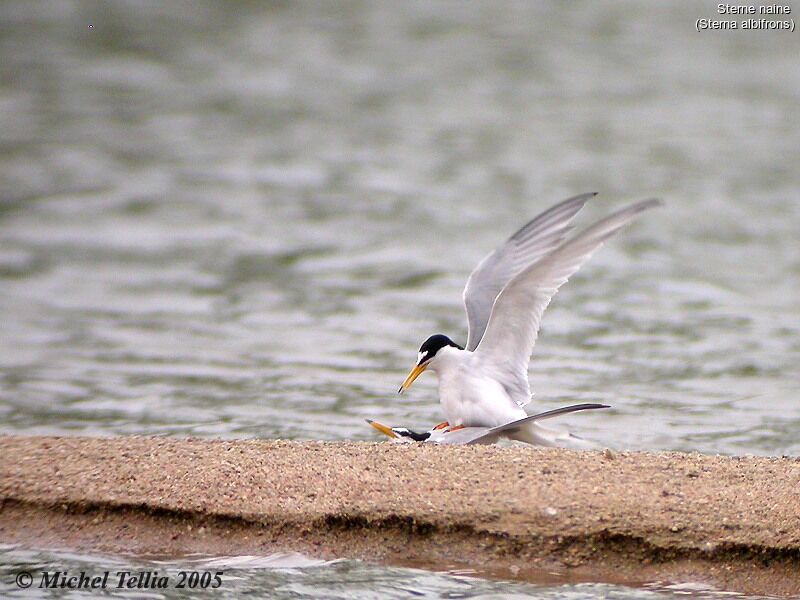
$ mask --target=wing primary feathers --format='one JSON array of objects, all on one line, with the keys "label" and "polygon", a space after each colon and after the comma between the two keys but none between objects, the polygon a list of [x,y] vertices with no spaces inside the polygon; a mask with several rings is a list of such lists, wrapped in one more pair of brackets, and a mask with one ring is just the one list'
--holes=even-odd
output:
[{"label": "wing primary feathers", "polygon": [[572,229],[569,224],[589,199],[597,194],[593,192],[583,194],[567,199],[538,215],[514,233],[508,240],[485,257],[473,271],[468,279],[463,293],[463,297],[468,321],[468,337],[466,349],[472,351],[477,347],[485,331],[491,312],[493,303],[504,287],[519,273],[557,248]]},{"label": "wing primary feathers", "polygon": [[511,429],[515,429],[527,423],[534,421],[544,420],[580,411],[610,408],[609,405],[594,403],[581,403],[583,404],[572,405],[542,412],[502,425],[493,428],[488,431],[489,434],[498,433]]},{"label": "wing primary feathers", "polygon": [[474,351],[475,358],[499,380],[518,405],[523,406],[531,399],[527,373],[531,354],[537,337],[543,313],[558,290],[604,243],[643,212],[661,204],[659,199],[649,199],[626,207],[601,220],[565,242],[524,269],[509,281],[496,298],[479,344]]},{"label": "wing primary feathers", "polygon": [[546,229],[550,226],[566,219],[571,219],[585,204],[588,200],[597,195],[597,191],[578,195],[570,198],[559,203],[532,219],[513,234],[509,239],[520,243],[532,237],[542,230]]}]

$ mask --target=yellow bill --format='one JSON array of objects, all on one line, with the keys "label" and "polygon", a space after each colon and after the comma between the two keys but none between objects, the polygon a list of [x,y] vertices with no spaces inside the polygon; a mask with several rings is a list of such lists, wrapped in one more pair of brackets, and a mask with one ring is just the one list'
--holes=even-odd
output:
[{"label": "yellow bill", "polygon": [[391,438],[396,438],[398,437],[391,428],[387,426],[377,422],[370,420],[366,420],[372,427]]},{"label": "yellow bill", "polygon": [[425,371],[427,367],[427,364],[417,365],[413,368],[400,387],[398,393],[402,394],[405,390],[409,388],[416,378],[418,378],[421,373]]}]

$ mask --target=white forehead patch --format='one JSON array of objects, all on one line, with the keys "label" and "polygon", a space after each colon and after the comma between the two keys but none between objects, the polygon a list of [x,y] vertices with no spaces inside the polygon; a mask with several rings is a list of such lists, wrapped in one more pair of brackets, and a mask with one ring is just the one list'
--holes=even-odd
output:
[{"label": "white forehead patch", "polygon": [[417,364],[419,364],[424,360],[428,353],[427,349],[426,351],[422,352],[418,352],[418,359]]}]

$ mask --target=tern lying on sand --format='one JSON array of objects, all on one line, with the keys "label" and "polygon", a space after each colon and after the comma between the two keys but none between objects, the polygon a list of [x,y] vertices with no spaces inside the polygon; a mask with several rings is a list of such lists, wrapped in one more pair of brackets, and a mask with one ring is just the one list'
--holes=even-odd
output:
[{"label": "tern lying on sand", "polygon": [[[405,427],[390,427],[371,420],[366,420],[371,426],[396,441],[401,442],[423,441],[444,444],[492,444],[503,438],[523,441],[537,445],[583,449],[598,448],[595,444],[564,431],[546,428],[538,423],[539,421],[579,411],[608,408],[606,404],[584,403],[560,408],[525,417],[496,427],[463,427],[448,428],[446,423],[439,424],[429,431],[422,433],[415,432]],[[531,443],[531,431],[535,434],[536,441]]]}]

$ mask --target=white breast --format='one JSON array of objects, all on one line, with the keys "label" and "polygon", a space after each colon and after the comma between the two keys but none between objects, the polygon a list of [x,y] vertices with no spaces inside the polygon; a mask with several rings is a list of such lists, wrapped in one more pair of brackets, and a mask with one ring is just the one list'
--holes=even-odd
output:
[{"label": "white breast", "polygon": [[499,382],[484,373],[472,369],[474,361],[471,352],[454,349],[447,349],[431,366],[437,373],[439,381],[439,394],[444,413],[451,426],[461,425],[479,427],[495,427],[526,416],[525,411],[514,402]]}]

